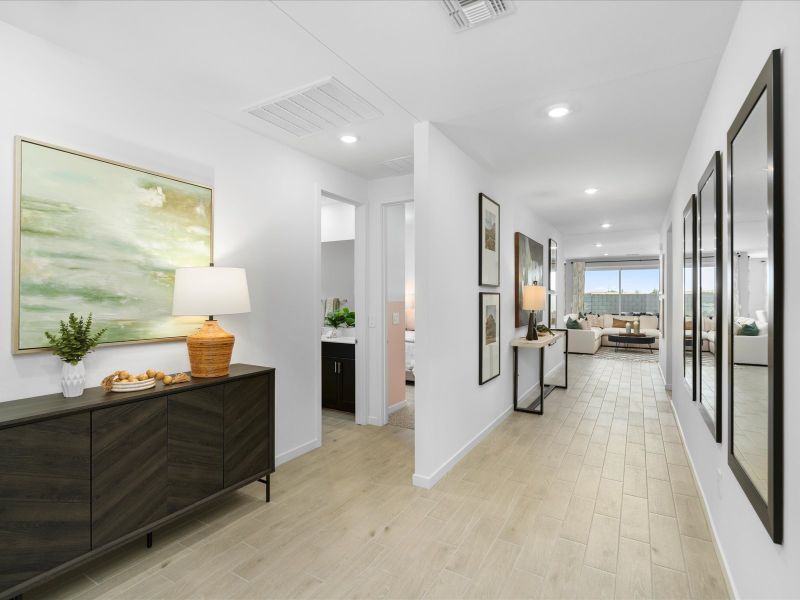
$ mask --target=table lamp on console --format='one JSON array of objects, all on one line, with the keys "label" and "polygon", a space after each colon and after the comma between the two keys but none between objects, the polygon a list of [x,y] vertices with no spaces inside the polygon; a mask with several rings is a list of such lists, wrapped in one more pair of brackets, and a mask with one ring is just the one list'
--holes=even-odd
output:
[{"label": "table lamp on console", "polygon": [[172,316],[190,316],[209,315],[202,327],[192,335],[186,337],[192,377],[219,377],[228,375],[235,336],[222,328],[213,316],[218,315],[246,313],[250,312],[250,303],[245,268],[209,267],[176,268]]},{"label": "table lamp on console", "polygon": [[544,286],[538,285],[535,281],[533,285],[525,285],[523,288],[522,309],[530,312],[528,328],[526,339],[530,341],[539,339],[536,328],[535,312],[541,310],[545,310],[546,291]]}]

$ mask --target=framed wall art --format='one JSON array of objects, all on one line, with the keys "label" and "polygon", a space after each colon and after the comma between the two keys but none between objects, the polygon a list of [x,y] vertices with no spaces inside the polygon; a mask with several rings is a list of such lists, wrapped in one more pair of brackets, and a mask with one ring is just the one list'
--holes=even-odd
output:
[{"label": "framed wall art", "polygon": [[500,372],[500,293],[482,292],[479,295],[479,309],[480,313],[479,334],[480,341],[479,354],[479,384],[481,385],[499,376]]},{"label": "framed wall art", "polygon": [[213,193],[211,188],[121,163],[23,138],[16,138],[16,156],[12,350],[16,353],[39,351],[47,347],[44,331],[52,330],[72,312],[85,315],[93,313],[97,328],[108,328],[103,343],[127,343],[179,339],[195,331],[204,319],[171,316],[175,268],[209,265],[213,257],[212,223]]},{"label": "framed wall art", "polygon": [[[527,325],[530,312],[522,309],[522,296],[524,286],[536,284],[545,286],[545,276],[543,258],[543,245],[519,232],[515,232],[515,283],[516,287],[515,302],[515,328]],[[537,324],[543,321],[543,311],[536,311],[535,320]]]},{"label": "framed wall art", "polygon": [[496,287],[500,286],[500,247],[500,205],[481,192],[479,198],[479,285]]}]

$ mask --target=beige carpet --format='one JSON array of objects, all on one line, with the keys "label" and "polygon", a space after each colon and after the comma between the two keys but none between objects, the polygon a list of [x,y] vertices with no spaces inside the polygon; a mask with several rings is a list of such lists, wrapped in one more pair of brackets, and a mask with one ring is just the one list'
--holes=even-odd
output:
[{"label": "beige carpet", "polygon": [[415,387],[411,385],[406,385],[405,392],[407,405],[391,414],[388,419],[388,424],[409,429],[415,429]]}]

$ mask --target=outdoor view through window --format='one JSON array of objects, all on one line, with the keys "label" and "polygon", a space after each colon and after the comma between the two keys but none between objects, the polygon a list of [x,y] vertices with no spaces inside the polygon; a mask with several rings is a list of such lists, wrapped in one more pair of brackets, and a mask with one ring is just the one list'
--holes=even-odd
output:
[{"label": "outdoor view through window", "polygon": [[617,314],[629,312],[636,313],[658,313],[659,279],[659,268],[645,268],[603,269],[589,270],[588,265],[585,273],[584,304],[586,312],[601,314]]}]

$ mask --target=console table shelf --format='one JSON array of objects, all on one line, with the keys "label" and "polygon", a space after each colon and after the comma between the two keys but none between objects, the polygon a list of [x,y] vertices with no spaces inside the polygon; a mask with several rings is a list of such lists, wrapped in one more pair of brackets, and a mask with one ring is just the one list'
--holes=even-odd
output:
[{"label": "console table shelf", "polygon": [[[557,388],[566,389],[568,382],[568,336],[566,330],[557,329],[551,334],[540,334],[536,340],[528,340],[524,338],[516,338],[512,340],[514,372],[513,379],[513,407],[516,412],[525,412],[539,415],[543,414],[544,399]],[[518,361],[518,351],[520,349],[539,349],[539,397],[529,406],[522,407],[518,406],[518,382],[519,376]],[[545,349],[557,343],[560,339],[564,340],[565,347],[564,354],[564,385],[552,384],[548,385],[544,384],[544,369]]]},{"label": "console table shelf", "polygon": [[154,530],[218,497],[253,482],[263,480],[269,502],[269,476],[274,470],[274,368],[235,364],[227,376],[165,386],[159,382],[153,390],[125,393],[106,392],[100,388],[88,388],[80,398],[68,398],[55,394],[0,403],[0,511],[3,543],[0,547],[0,599],[18,596],[27,590],[138,537],[146,535],[149,548]]}]

